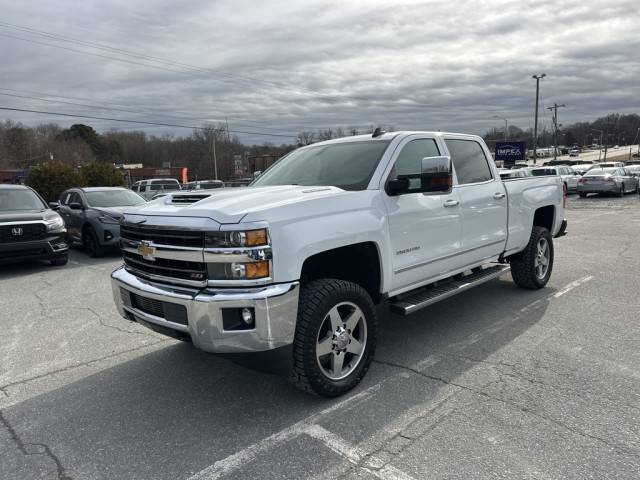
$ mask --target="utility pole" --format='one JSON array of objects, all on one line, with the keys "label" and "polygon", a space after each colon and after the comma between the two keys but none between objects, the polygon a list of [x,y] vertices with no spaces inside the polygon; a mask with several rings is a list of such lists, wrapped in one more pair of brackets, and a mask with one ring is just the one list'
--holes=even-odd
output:
[{"label": "utility pole", "polygon": [[601,154],[602,150],[601,151],[602,144],[603,130],[595,129],[591,128],[593,129],[590,130],[595,131],[600,133],[600,144],[598,148],[599,152],[599,156],[598,161],[600,161]]},{"label": "utility pole", "polygon": [[211,142],[212,152],[214,167],[214,172],[215,180],[219,179],[218,178],[217,162],[216,151],[215,133],[215,129],[211,128]]},{"label": "utility pole", "polygon": [[536,89],[535,112],[534,128],[533,151],[533,161],[536,165],[537,153],[537,141],[538,119],[538,114],[539,92],[539,85],[540,79],[544,78],[547,75],[543,73],[539,75],[535,75],[531,76],[536,80]]},{"label": "utility pole", "polygon": [[558,104],[554,102],[554,105],[550,107],[547,107],[547,109],[553,112],[553,118],[552,116],[554,127],[554,161],[557,160],[558,138],[558,124],[557,109],[563,107],[567,106],[564,104]]}]

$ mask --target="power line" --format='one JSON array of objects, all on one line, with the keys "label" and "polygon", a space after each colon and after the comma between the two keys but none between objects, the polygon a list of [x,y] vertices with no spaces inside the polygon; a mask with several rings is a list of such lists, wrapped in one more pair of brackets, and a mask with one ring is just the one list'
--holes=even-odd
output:
[{"label": "power line", "polygon": [[[22,95],[0,92],[0,95],[16,98],[28,99],[77,106],[89,108],[95,108],[104,110],[145,115],[149,115],[153,113],[148,112],[133,110],[116,108],[98,105],[93,105],[59,100],[55,100],[27,95]],[[221,120],[215,120],[199,118],[184,117],[160,113],[156,113],[163,117],[180,119],[185,120],[197,120],[209,122],[218,121],[216,122],[221,122]],[[284,133],[282,129],[267,127],[260,127],[264,129]],[[237,123],[234,124],[243,127],[254,128],[254,126]],[[1,87],[0,90],[4,90]]]},{"label": "power line", "polygon": [[[5,107],[0,106],[0,110],[20,112],[35,113],[49,115],[77,118],[82,118],[117,122],[139,124],[159,126],[182,128],[201,130],[211,130],[211,128],[186,125],[143,121],[139,120],[121,119],[86,115],[55,112]],[[230,130],[229,133],[264,136],[290,138],[295,138],[297,135],[289,135],[269,133],[259,132],[254,132],[235,130]]]},{"label": "power line", "polygon": [[[0,27],[11,29],[61,42],[84,46],[95,49],[124,56],[155,62],[169,66],[227,77],[227,81],[239,81],[249,82],[253,84],[258,83],[267,84],[271,86],[292,88],[314,94],[326,95],[320,92],[287,82],[277,82],[261,79],[225,72],[217,69],[213,69],[167,59],[146,54],[118,48],[107,45],[80,39],[16,24],[0,21]],[[35,43],[61,48],[81,53],[97,55],[90,52],[65,48],[58,45],[46,43],[5,34],[1,35],[20,40]],[[118,59],[113,57],[105,57],[107,58]],[[143,65],[151,66],[148,63]]]},{"label": "power line", "polygon": [[239,80],[249,82],[253,85],[257,83],[268,84],[272,86],[283,87],[321,96],[320,100],[334,105],[337,101],[346,101],[351,100],[364,101],[371,105],[383,107],[413,107],[430,108],[434,105],[414,102],[410,104],[388,103],[376,102],[375,98],[370,98],[355,96],[344,96],[328,95],[322,92],[297,85],[290,82],[276,82],[228,73],[153,56],[130,51],[88,41],[73,38],[54,33],[0,21],[0,27],[7,28],[45,37],[57,41],[81,45],[121,55],[159,63],[188,70],[178,70],[149,63],[143,63],[76,49],[16,36],[0,33],[1,36],[78,53],[119,61],[130,64],[149,67],[183,74],[199,72],[229,77],[218,81],[235,82]]},{"label": "power line", "polygon": [[[91,108],[95,108],[147,115],[157,115],[168,118],[174,118],[184,120],[212,122],[223,122],[219,119],[190,117],[168,114],[158,110],[141,111],[129,109],[129,106],[121,103],[113,102],[108,103],[105,105],[114,105],[126,108],[117,108],[96,104],[87,104],[47,99],[42,97],[52,97],[72,100],[91,101],[94,99],[83,97],[73,97],[50,93],[28,90],[20,90],[3,87],[0,87],[0,91],[16,92],[14,94],[0,93],[2,95],[20,98],[38,100],[54,103],[66,104]],[[291,124],[291,129],[302,130],[317,130],[317,131],[340,127],[345,128],[370,128],[375,122],[365,124],[342,124],[327,126],[318,126],[306,123],[299,123]],[[248,120],[243,120],[243,122],[254,123],[252,125],[236,122],[232,118],[231,123],[240,127],[257,128],[284,133],[285,128],[277,128],[265,126],[264,123]]]}]

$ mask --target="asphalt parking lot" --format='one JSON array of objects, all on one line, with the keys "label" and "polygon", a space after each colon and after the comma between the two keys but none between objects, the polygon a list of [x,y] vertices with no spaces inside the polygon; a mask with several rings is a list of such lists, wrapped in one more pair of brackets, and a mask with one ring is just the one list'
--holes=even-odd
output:
[{"label": "asphalt parking lot", "polygon": [[517,290],[508,275],[405,318],[381,311],[381,333],[375,362],[363,383],[346,397],[326,401],[297,391],[282,378],[246,368],[227,359],[198,352],[189,345],[163,337],[118,317],[112,304],[108,273],[120,263],[117,253],[95,261],[74,250],[69,265],[59,268],[37,264],[0,267],[0,479],[330,479],[436,479],[445,478],[628,479],[640,477],[640,199],[636,194],[622,198],[570,198],[569,235],[556,241],[555,267],[549,286],[536,292]]}]

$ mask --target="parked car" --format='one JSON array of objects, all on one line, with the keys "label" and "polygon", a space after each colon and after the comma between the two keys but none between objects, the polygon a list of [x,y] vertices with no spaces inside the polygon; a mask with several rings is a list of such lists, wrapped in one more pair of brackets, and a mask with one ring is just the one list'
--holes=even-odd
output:
[{"label": "parked car", "polygon": [[28,187],[20,185],[6,185],[0,184],[0,263],[17,262],[28,260],[47,260],[53,265],[60,266],[66,264],[68,260],[68,246],[65,239],[66,235],[66,229],[62,217],[55,211],[56,205],[48,205],[36,191]]},{"label": "parked car", "polygon": [[631,165],[627,164],[626,169],[627,170],[633,175],[637,177],[640,177],[640,164],[633,164]]},{"label": "parked car", "polygon": [[624,167],[624,163],[622,162],[601,162],[599,163],[595,163],[591,165],[590,169],[609,168],[620,167]]},{"label": "parked car", "polygon": [[131,189],[147,200],[151,199],[158,193],[175,191],[181,189],[180,183],[176,179],[168,178],[159,178],[157,179],[149,179],[136,182],[132,185]]},{"label": "parked car", "polygon": [[573,149],[569,150],[569,156],[572,157],[578,157],[580,153],[580,150],[576,148],[571,148]]},{"label": "parked car", "polygon": [[531,168],[530,172],[532,176],[556,175],[560,176],[566,188],[566,192],[575,192],[580,176],[571,166],[545,166],[547,167]]},{"label": "parked car", "polygon": [[581,176],[589,170],[590,167],[591,169],[591,165],[584,165],[578,164],[580,165],[574,165],[570,167],[577,173],[577,174]]},{"label": "parked car", "polygon": [[610,194],[614,194],[621,197],[626,193],[632,192],[637,193],[639,185],[638,178],[633,176],[631,172],[624,168],[606,167],[608,168],[595,168],[588,171],[579,179],[577,190],[581,198],[586,197],[588,193]]},{"label": "parked car", "polygon": [[220,188],[224,188],[224,182],[220,180],[199,180],[197,181],[193,181],[189,182],[184,185],[184,189],[189,190],[204,190]]},{"label": "parked car", "polygon": [[507,169],[503,169],[499,170],[499,174],[501,179],[506,180],[506,179],[519,178],[527,177],[531,176],[529,169],[522,168],[522,169],[511,170]]},{"label": "parked car", "polygon": [[66,223],[69,242],[81,243],[90,257],[100,257],[108,247],[118,247],[120,238],[119,232],[120,228],[119,222],[122,218],[122,212],[128,207],[141,205],[147,202],[141,196],[128,189],[119,187],[88,187],[84,188],[73,188],[65,191],[61,194],[59,202],[59,210]]},{"label": "parked car", "polygon": [[533,177],[502,183],[488,148],[479,136],[433,132],[376,133],[344,138],[304,146],[281,159],[246,188],[215,192],[171,193],[171,201],[155,202],[126,210],[121,229],[124,266],[112,272],[113,299],[121,316],[167,335],[191,341],[195,347],[211,352],[270,352],[287,360],[289,375],[300,389],[325,396],[340,396],[360,382],[371,364],[378,334],[375,303],[388,302],[394,311],[406,315],[510,271],[515,283],[524,289],[544,288],[550,277],[554,262],[553,238],[565,234],[563,187],[559,176]]}]

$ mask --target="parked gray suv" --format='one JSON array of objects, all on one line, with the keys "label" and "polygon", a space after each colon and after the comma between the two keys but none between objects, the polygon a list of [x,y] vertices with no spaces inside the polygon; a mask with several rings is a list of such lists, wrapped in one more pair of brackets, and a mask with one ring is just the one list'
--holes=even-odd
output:
[{"label": "parked gray suv", "polygon": [[65,222],[69,241],[80,243],[91,257],[97,257],[103,254],[106,248],[119,246],[119,223],[122,216],[122,211],[127,207],[144,204],[145,200],[139,195],[125,188],[117,187],[88,187],[84,188],[72,188],[62,193],[59,204],[59,211]]}]

